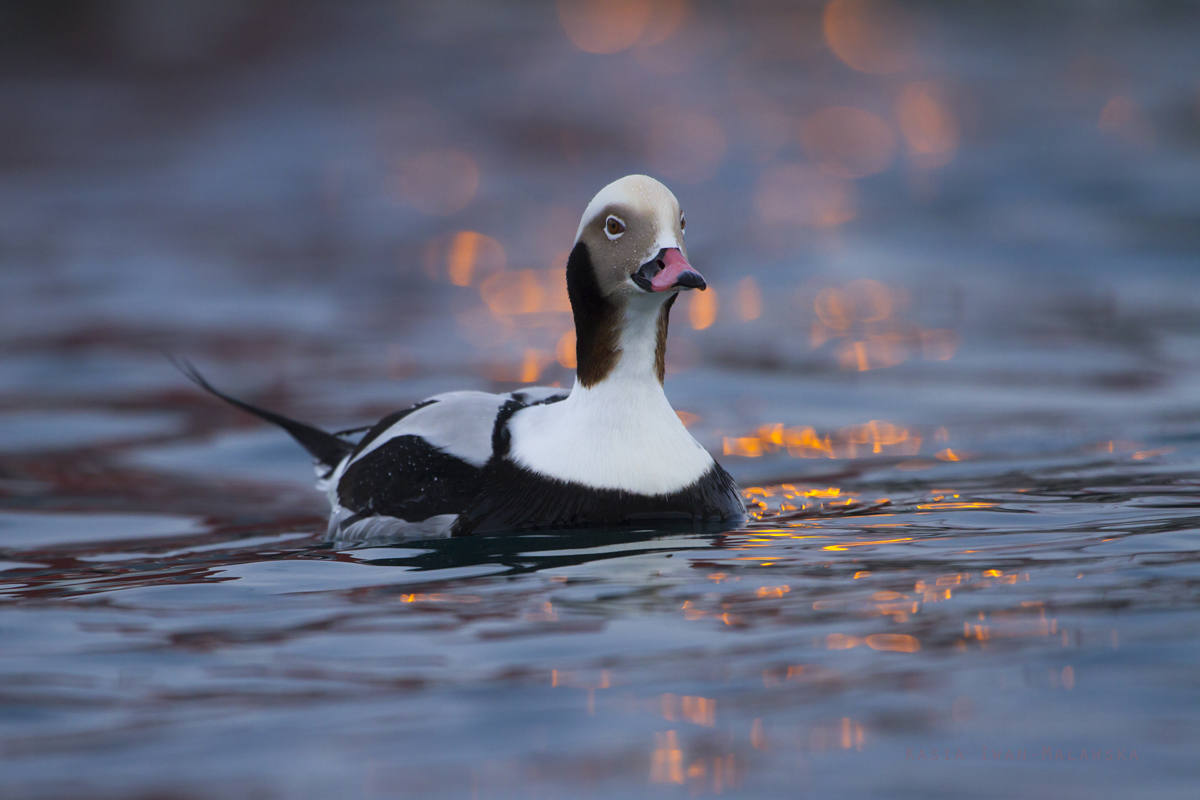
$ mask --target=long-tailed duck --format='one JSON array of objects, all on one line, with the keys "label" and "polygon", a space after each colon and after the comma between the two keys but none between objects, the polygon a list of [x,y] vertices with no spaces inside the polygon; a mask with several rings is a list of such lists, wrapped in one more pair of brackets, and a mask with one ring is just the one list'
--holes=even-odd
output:
[{"label": "long-tailed duck", "polygon": [[572,389],[532,388],[506,394],[463,391],[438,395],[381,419],[357,443],[239,401],[214,389],[189,364],[180,364],[187,375],[205,390],[288,431],[315,458],[319,479],[332,505],[330,536],[356,540],[516,531],[540,528],[611,526],[654,520],[730,521],[744,518],[745,508],[734,480],[687,431],[664,395],[664,362],[669,312],[680,291],[707,288],[704,279],[686,260],[683,215],[674,193],[652,178],[636,175],[617,180],[600,191],[585,209],[567,265],[567,286],[576,329],[577,376]]}]

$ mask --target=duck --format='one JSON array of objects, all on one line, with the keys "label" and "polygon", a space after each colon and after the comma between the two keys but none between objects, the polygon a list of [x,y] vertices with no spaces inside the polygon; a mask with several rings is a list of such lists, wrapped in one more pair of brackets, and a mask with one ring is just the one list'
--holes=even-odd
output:
[{"label": "duck", "polygon": [[576,375],[571,388],[533,387],[506,393],[457,391],[436,395],[384,417],[354,443],[343,432],[333,433],[250,404],[217,390],[186,360],[175,363],[201,389],[287,431],[313,457],[319,486],[331,504],[328,539],[358,541],[497,534],[550,529],[612,527],[674,521],[740,523],[747,515],[737,482],[685,428],[665,394],[665,355],[670,311],[682,292],[706,290],[706,281],[688,260],[684,235],[686,220],[676,196],[661,182],[645,175],[629,175],[607,185],[586,205],[566,265],[567,288],[576,332]]}]

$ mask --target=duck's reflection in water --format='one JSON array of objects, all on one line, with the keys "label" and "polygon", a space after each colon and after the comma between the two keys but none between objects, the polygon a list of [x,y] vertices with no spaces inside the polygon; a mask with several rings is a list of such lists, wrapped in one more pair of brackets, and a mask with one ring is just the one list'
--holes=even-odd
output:
[{"label": "duck's reflection in water", "polygon": [[373,546],[368,550],[338,550],[338,557],[378,566],[395,566],[417,571],[429,571],[485,565],[503,565],[512,575],[650,553],[679,552],[702,550],[720,543],[720,536],[737,529],[722,523],[695,523],[671,522],[644,528],[616,529],[565,529],[501,535],[457,537],[397,543],[395,557],[387,555],[388,547]]}]

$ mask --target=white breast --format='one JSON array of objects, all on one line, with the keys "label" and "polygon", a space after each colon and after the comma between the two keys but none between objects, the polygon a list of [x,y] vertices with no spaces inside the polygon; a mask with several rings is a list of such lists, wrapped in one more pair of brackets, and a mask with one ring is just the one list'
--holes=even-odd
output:
[{"label": "white breast", "polygon": [[714,459],[687,431],[672,408],[654,372],[657,321],[662,299],[648,296],[630,300],[620,335],[620,357],[607,378],[586,389],[577,381],[569,396],[560,402],[520,410],[510,419],[511,457],[516,463],[544,476],[598,488],[623,490],[646,495],[666,495],[691,485],[713,467]]},{"label": "white breast", "polygon": [[624,490],[646,495],[666,495],[688,486],[705,474],[715,463],[707,451],[687,432],[657,382],[609,380],[586,389],[577,384],[568,399],[551,405],[530,407],[514,414],[510,421],[511,441],[510,456],[516,463],[544,476],[597,488]]}]

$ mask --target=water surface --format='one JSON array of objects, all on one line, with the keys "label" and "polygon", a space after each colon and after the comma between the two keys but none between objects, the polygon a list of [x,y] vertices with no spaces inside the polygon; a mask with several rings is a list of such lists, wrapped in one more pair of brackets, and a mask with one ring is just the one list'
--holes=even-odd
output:
[{"label": "water surface", "polygon": [[[1094,8],[1063,2],[1027,7],[902,4],[883,44],[864,55],[823,28],[824,6],[665,4],[627,48],[605,56],[554,6],[275,9],[270,3],[95,17],[86,37],[66,22],[41,19],[3,61],[0,136],[0,788],[0,797],[794,797],[1194,797],[1200,722],[1200,358],[1200,63],[1189,10]],[[604,182],[636,170],[663,177],[687,210],[689,255],[713,288],[678,305],[672,320],[666,391],[690,429],[738,478],[754,514],[745,526],[548,532],[355,548],[323,543],[326,508],[304,454],[286,436],[198,393],[161,357],[164,350],[191,357],[222,389],[332,429],[355,427],[438,391],[572,381],[561,271],[580,210]]]}]

